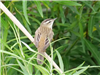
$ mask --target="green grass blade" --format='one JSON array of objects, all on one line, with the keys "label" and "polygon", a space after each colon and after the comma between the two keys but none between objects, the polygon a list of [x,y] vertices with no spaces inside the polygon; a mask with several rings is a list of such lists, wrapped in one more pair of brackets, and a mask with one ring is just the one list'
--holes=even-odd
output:
[{"label": "green grass blade", "polygon": [[42,4],[38,1],[39,2],[35,1],[34,1],[37,6],[37,9],[43,19],[43,13],[41,5]]},{"label": "green grass blade", "polygon": [[84,40],[85,42],[87,47],[92,54],[93,56],[96,60],[99,65],[100,65],[100,59],[99,56],[100,58],[100,53],[97,49],[97,47],[96,47],[89,41],[85,39]]},{"label": "green grass blade", "polygon": [[25,68],[23,64],[22,66],[22,64],[18,59],[17,61],[22,70],[24,74],[25,75],[29,75],[29,74]]},{"label": "green grass blade", "polygon": [[58,58],[61,70],[64,72],[64,66],[62,58],[59,52],[56,50],[56,51]]},{"label": "green grass blade", "polygon": [[57,3],[69,6],[82,6],[82,5],[74,1],[56,1]]},{"label": "green grass blade", "polygon": [[83,51],[85,52],[85,46],[83,38],[84,39],[83,27],[81,23],[79,21],[80,33],[82,44]]},{"label": "green grass blade", "polygon": [[40,1],[49,9],[50,9],[49,4],[48,6],[49,2],[50,1]]},{"label": "green grass blade", "polygon": [[95,14],[96,12],[96,11],[90,3],[86,1],[83,1],[83,3],[90,7],[93,11]]},{"label": "green grass blade", "polygon": [[30,23],[28,18],[27,9],[27,1],[25,1],[23,0],[23,10],[24,16],[26,20],[28,23],[29,25]]},{"label": "green grass blade", "polygon": [[41,71],[43,75],[50,75],[48,70],[45,68],[41,66],[35,65],[36,68]]},{"label": "green grass blade", "polygon": [[89,66],[86,67],[80,70],[73,74],[74,75],[80,75],[81,74],[89,68]]}]

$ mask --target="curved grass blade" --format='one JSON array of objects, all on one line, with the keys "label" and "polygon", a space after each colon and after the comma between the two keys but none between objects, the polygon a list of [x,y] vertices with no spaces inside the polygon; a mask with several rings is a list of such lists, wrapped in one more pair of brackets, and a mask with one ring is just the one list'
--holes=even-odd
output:
[{"label": "curved grass blade", "polygon": [[29,24],[30,24],[27,13],[27,0],[25,1],[23,0],[23,10],[24,16],[26,20],[28,23]]}]

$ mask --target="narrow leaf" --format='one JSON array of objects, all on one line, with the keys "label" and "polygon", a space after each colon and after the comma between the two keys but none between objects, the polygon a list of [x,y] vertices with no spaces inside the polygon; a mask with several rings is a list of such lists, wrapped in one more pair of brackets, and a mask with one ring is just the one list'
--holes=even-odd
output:
[{"label": "narrow leaf", "polygon": [[42,72],[42,75],[50,75],[48,70],[45,68],[41,66],[35,65],[36,68]]},{"label": "narrow leaf", "polygon": [[84,40],[85,42],[87,47],[92,54],[94,58],[95,58],[99,65],[100,65],[100,59],[99,56],[100,58],[100,53],[97,49],[97,47],[96,47],[89,41],[85,39]]},{"label": "narrow leaf", "polygon": [[56,1],[57,3],[70,6],[82,6],[82,5],[74,1]]},{"label": "narrow leaf", "polygon": [[56,51],[58,58],[61,70],[64,72],[64,66],[62,58],[59,52],[56,50]]},{"label": "narrow leaf", "polygon": [[17,60],[18,63],[22,70],[23,70],[24,74],[25,75],[29,75],[29,74],[25,68],[24,65],[23,66],[19,60]]},{"label": "narrow leaf", "polygon": [[27,1],[25,1],[23,0],[23,10],[24,16],[26,20],[28,23],[29,25],[30,23],[28,18],[27,9]]},{"label": "narrow leaf", "polygon": [[37,6],[37,9],[43,19],[43,14],[41,4],[38,0],[38,2],[36,1],[34,1]]},{"label": "narrow leaf", "polygon": [[40,1],[49,9],[51,8],[48,6],[49,2],[50,1]]},{"label": "narrow leaf", "polygon": [[73,74],[74,75],[79,75],[83,73],[83,72],[89,68],[89,66],[86,67],[80,70]]}]

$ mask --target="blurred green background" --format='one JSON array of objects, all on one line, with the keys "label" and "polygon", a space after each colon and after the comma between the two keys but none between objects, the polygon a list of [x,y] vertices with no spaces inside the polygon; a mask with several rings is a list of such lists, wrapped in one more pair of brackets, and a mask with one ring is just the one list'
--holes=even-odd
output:
[{"label": "blurred green background", "polygon": [[[54,23],[53,27],[54,35],[52,43],[53,53],[53,59],[64,73],[67,75],[100,75],[100,1],[26,1],[22,0],[24,1],[2,1],[2,2],[8,9],[23,25],[34,38],[34,36],[35,30],[39,27],[41,22],[45,19],[50,18],[57,18],[57,19]],[[1,18],[1,22],[2,38],[0,39],[2,44],[0,52],[0,66],[1,64],[0,70],[0,74],[3,75],[61,75],[58,70],[51,67],[51,63],[49,63],[45,58],[44,64],[42,65],[38,65],[36,61],[36,54],[37,50],[35,46],[32,43],[15,25],[3,11],[2,10],[0,14]],[[51,51],[49,46],[46,52],[50,55],[51,55]],[[28,48],[28,47],[32,48],[35,52],[31,52]],[[26,46],[25,46],[22,42],[26,42]]]}]

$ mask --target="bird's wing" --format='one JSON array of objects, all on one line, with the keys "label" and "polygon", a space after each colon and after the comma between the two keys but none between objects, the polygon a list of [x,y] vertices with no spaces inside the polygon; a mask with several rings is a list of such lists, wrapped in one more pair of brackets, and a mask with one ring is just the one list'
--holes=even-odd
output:
[{"label": "bird's wing", "polygon": [[[51,30],[50,33],[46,35],[48,36],[46,36],[42,34],[40,34],[42,33],[38,31],[41,31],[39,29],[41,28],[38,28],[35,33],[35,35],[34,39],[35,45],[38,49],[38,50],[45,51],[46,49],[49,45],[51,40],[52,40],[54,34]],[[42,42],[41,43],[41,41],[42,41]]]},{"label": "bird's wing", "polygon": [[41,33],[39,32],[38,32],[40,28],[38,28],[35,33],[34,41],[35,43],[35,45],[38,49],[38,45],[40,40]]},{"label": "bird's wing", "polygon": [[45,40],[45,44],[43,50],[47,50],[46,49],[49,45],[51,40],[52,40],[54,33],[51,31],[48,35]]}]

